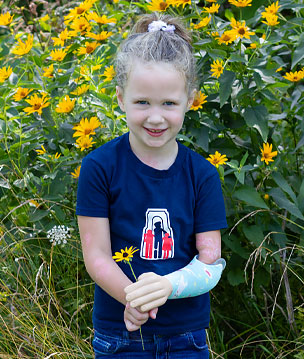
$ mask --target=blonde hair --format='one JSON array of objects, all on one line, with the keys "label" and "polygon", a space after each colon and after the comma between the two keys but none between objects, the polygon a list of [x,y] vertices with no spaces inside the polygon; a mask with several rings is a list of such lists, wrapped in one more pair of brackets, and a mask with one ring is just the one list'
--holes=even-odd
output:
[{"label": "blonde hair", "polygon": [[[192,50],[191,42],[192,40],[191,36],[179,19],[166,15],[155,13],[151,13],[141,17],[134,26],[130,35],[120,46],[117,52],[114,64],[116,73],[116,83],[123,91],[126,86],[129,74],[132,69],[132,65],[135,60],[141,61],[145,63],[154,62],[164,62],[172,64],[176,69],[182,73],[185,79],[186,87],[188,95],[197,87],[196,82],[196,65]],[[166,31],[158,31],[148,32],[148,27],[151,22],[160,20],[170,25],[175,25],[174,33]]]}]

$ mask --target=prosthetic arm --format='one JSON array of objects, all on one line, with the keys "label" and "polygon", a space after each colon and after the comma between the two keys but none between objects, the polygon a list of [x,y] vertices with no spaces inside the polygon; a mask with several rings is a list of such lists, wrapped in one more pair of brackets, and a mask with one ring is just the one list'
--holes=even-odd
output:
[{"label": "prosthetic arm", "polygon": [[[220,279],[222,271],[225,267],[225,260],[221,258],[216,260],[220,255],[220,234],[219,231],[198,234],[196,240],[200,261],[196,255],[188,265],[181,269],[164,276],[161,276],[151,272],[142,274],[139,278],[137,282],[125,287],[126,299],[130,303],[131,307],[139,307],[141,311],[145,312],[163,305],[169,299],[174,299],[197,296],[205,293],[214,288]],[[212,264],[207,264],[203,262],[205,260]]]}]

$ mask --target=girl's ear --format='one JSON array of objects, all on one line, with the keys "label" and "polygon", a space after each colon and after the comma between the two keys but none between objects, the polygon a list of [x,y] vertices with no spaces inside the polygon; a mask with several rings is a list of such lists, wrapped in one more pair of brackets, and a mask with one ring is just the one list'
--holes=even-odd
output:
[{"label": "girl's ear", "polygon": [[194,101],[195,96],[197,91],[194,89],[191,93],[188,99],[188,102],[187,111],[189,111]]},{"label": "girl's ear", "polygon": [[118,86],[116,86],[116,94],[119,106],[122,111],[125,112],[125,110],[123,100],[123,90]]}]

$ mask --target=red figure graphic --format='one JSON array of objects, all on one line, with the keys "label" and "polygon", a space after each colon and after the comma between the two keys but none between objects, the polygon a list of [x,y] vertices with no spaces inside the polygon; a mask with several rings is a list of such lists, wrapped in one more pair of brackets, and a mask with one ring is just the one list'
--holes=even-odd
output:
[{"label": "red figure graphic", "polygon": [[145,258],[152,258],[153,252],[153,240],[154,236],[152,232],[152,230],[148,230],[147,233],[144,234],[144,242],[146,246],[145,249]]},{"label": "red figure graphic", "polygon": [[170,251],[172,250],[173,242],[172,238],[170,236],[169,238],[169,233],[166,233],[164,237],[163,238],[162,251],[164,252],[163,257],[163,259],[168,259]]}]

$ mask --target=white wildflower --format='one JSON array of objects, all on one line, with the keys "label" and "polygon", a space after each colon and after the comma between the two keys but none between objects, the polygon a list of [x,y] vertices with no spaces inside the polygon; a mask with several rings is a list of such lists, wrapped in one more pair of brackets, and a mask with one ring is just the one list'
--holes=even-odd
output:
[{"label": "white wildflower", "polygon": [[57,225],[59,226],[54,226],[51,230],[47,231],[47,238],[49,238],[50,242],[54,244],[54,245],[58,245],[63,244],[64,246],[67,242],[67,238],[70,238],[71,236],[69,233],[70,228],[63,226],[65,225]]}]

